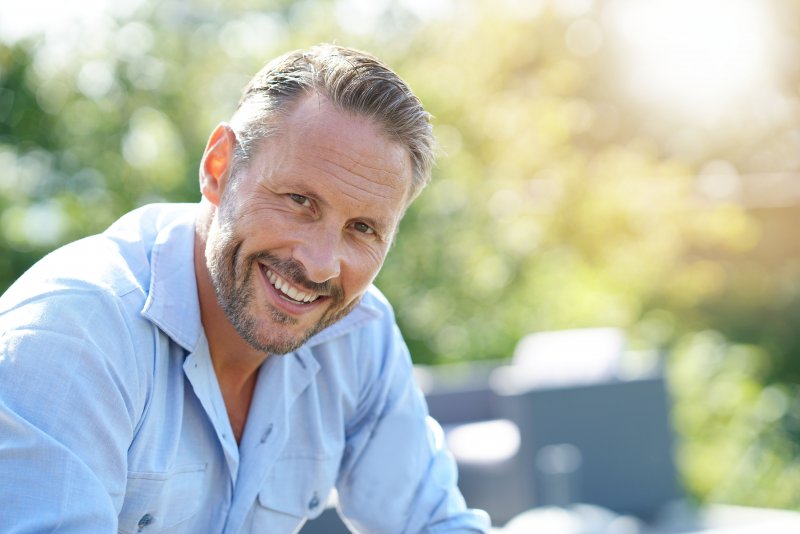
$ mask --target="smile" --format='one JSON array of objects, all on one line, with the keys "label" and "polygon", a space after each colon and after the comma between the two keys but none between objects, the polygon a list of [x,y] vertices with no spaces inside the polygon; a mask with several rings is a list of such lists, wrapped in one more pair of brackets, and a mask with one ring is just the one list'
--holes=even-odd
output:
[{"label": "smile", "polygon": [[299,289],[292,285],[286,280],[275,273],[272,270],[262,267],[265,271],[266,276],[272,286],[281,293],[281,295],[289,300],[299,303],[311,303],[318,299],[321,295],[306,292]]}]

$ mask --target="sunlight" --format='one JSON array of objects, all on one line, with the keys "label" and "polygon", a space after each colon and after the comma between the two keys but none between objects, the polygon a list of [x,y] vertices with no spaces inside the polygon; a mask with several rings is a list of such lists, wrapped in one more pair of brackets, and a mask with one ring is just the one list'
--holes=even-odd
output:
[{"label": "sunlight", "polygon": [[4,6],[0,0],[0,10],[3,14],[0,18],[0,40],[12,44],[20,40],[45,32],[55,31],[59,32],[77,24],[90,26],[93,21],[100,17],[108,15],[125,15],[131,13],[142,4],[142,0],[125,0],[121,1],[105,0],[75,0],[67,2],[59,0],[27,0],[23,2],[15,2],[13,7]]},{"label": "sunlight", "polygon": [[664,106],[671,112],[678,111],[702,118],[708,118],[720,115],[755,94],[769,82],[773,52],[770,45],[771,25],[764,3],[756,0],[619,0],[610,8],[611,19],[625,47],[626,63],[625,80],[634,98],[648,104]]}]

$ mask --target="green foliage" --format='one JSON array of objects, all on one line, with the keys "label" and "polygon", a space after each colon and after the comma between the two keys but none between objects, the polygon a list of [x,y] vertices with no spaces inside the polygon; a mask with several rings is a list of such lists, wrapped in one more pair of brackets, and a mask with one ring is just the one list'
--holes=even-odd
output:
[{"label": "green foliage", "polygon": [[[694,209],[693,168],[663,156],[656,145],[629,128],[609,137],[600,108],[614,105],[594,93],[604,74],[592,66],[596,58],[580,60],[565,50],[563,35],[571,21],[547,13],[535,19],[516,20],[508,13],[489,9],[457,21],[455,33],[434,24],[418,34],[425,55],[410,54],[400,67],[433,110],[444,153],[432,184],[405,218],[400,237],[379,281],[391,297],[418,361],[507,357],[520,337],[531,331],[608,324],[631,329],[668,286],[680,280],[679,298],[699,300],[709,289],[701,278],[704,265],[686,262],[686,252],[698,243],[734,243],[747,224],[708,226],[700,219],[711,217]],[[726,212],[731,220],[742,212],[735,206]],[[663,342],[644,338],[640,343]]]},{"label": "green foliage", "polygon": [[795,509],[800,507],[800,500],[794,490],[800,480],[798,433],[800,422],[799,386],[795,383],[774,383],[764,386],[765,381],[773,370],[768,351],[753,345],[731,344],[717,332],[708,331],[685,336],[674,349],[670,377],[680,401],[674,408],[674,420],[681,437],[678,459],[689,489],[710,500],[754,506],[782,507]]}]

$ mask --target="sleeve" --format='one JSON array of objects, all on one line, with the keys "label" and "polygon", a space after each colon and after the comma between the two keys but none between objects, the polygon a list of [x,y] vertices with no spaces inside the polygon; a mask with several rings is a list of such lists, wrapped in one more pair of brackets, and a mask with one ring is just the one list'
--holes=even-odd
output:
[{"label": "sleeve", "polygon": [[120,319],[120,312],[111,299],[104,300],[94,295],[55,295],[40,300],[30,301],[0,315],[0,481],[0,524],[6,533],[71,532],[113,532],[117,530],[117,512],[124,496],[127,466],[127,451],[136,423],[136,399],[129,395],[124,384],[138,380],[130,351],[129,331]]},{"label": "sleeve", "polygon": [[437,422],[429,417],[424,399],[414,380],[408,350],[393,319],[375,338],[366,343],[369,353],[362,356],[362,395],[354,420],[347,425],[345,450],[337,486],[340,514],[354,531],[375,533],[464,532],[488,532],[490,527],[488,515],[484,511],[467,509],[463,498],[457,487],[457,469],[454,459],[444,445],[443,433]]}]

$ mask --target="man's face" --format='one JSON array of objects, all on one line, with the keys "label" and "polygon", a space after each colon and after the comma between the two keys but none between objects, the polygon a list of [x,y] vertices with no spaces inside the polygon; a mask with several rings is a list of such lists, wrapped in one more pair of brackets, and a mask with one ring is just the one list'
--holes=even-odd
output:
[{"label": "man's face", "polygon": [[411,159],[403,146],[388,139],[371,120],[338,111],[325,99],[313,96],[302,100],[285,119],[279,133],[261,142],[259,150],[226,186],[206,243],[207,264],[218,301],[240,336],[257,350],[279,355],[297,349],[311,336],[353,310],[382,265],[403,212],[412,177]]}]

